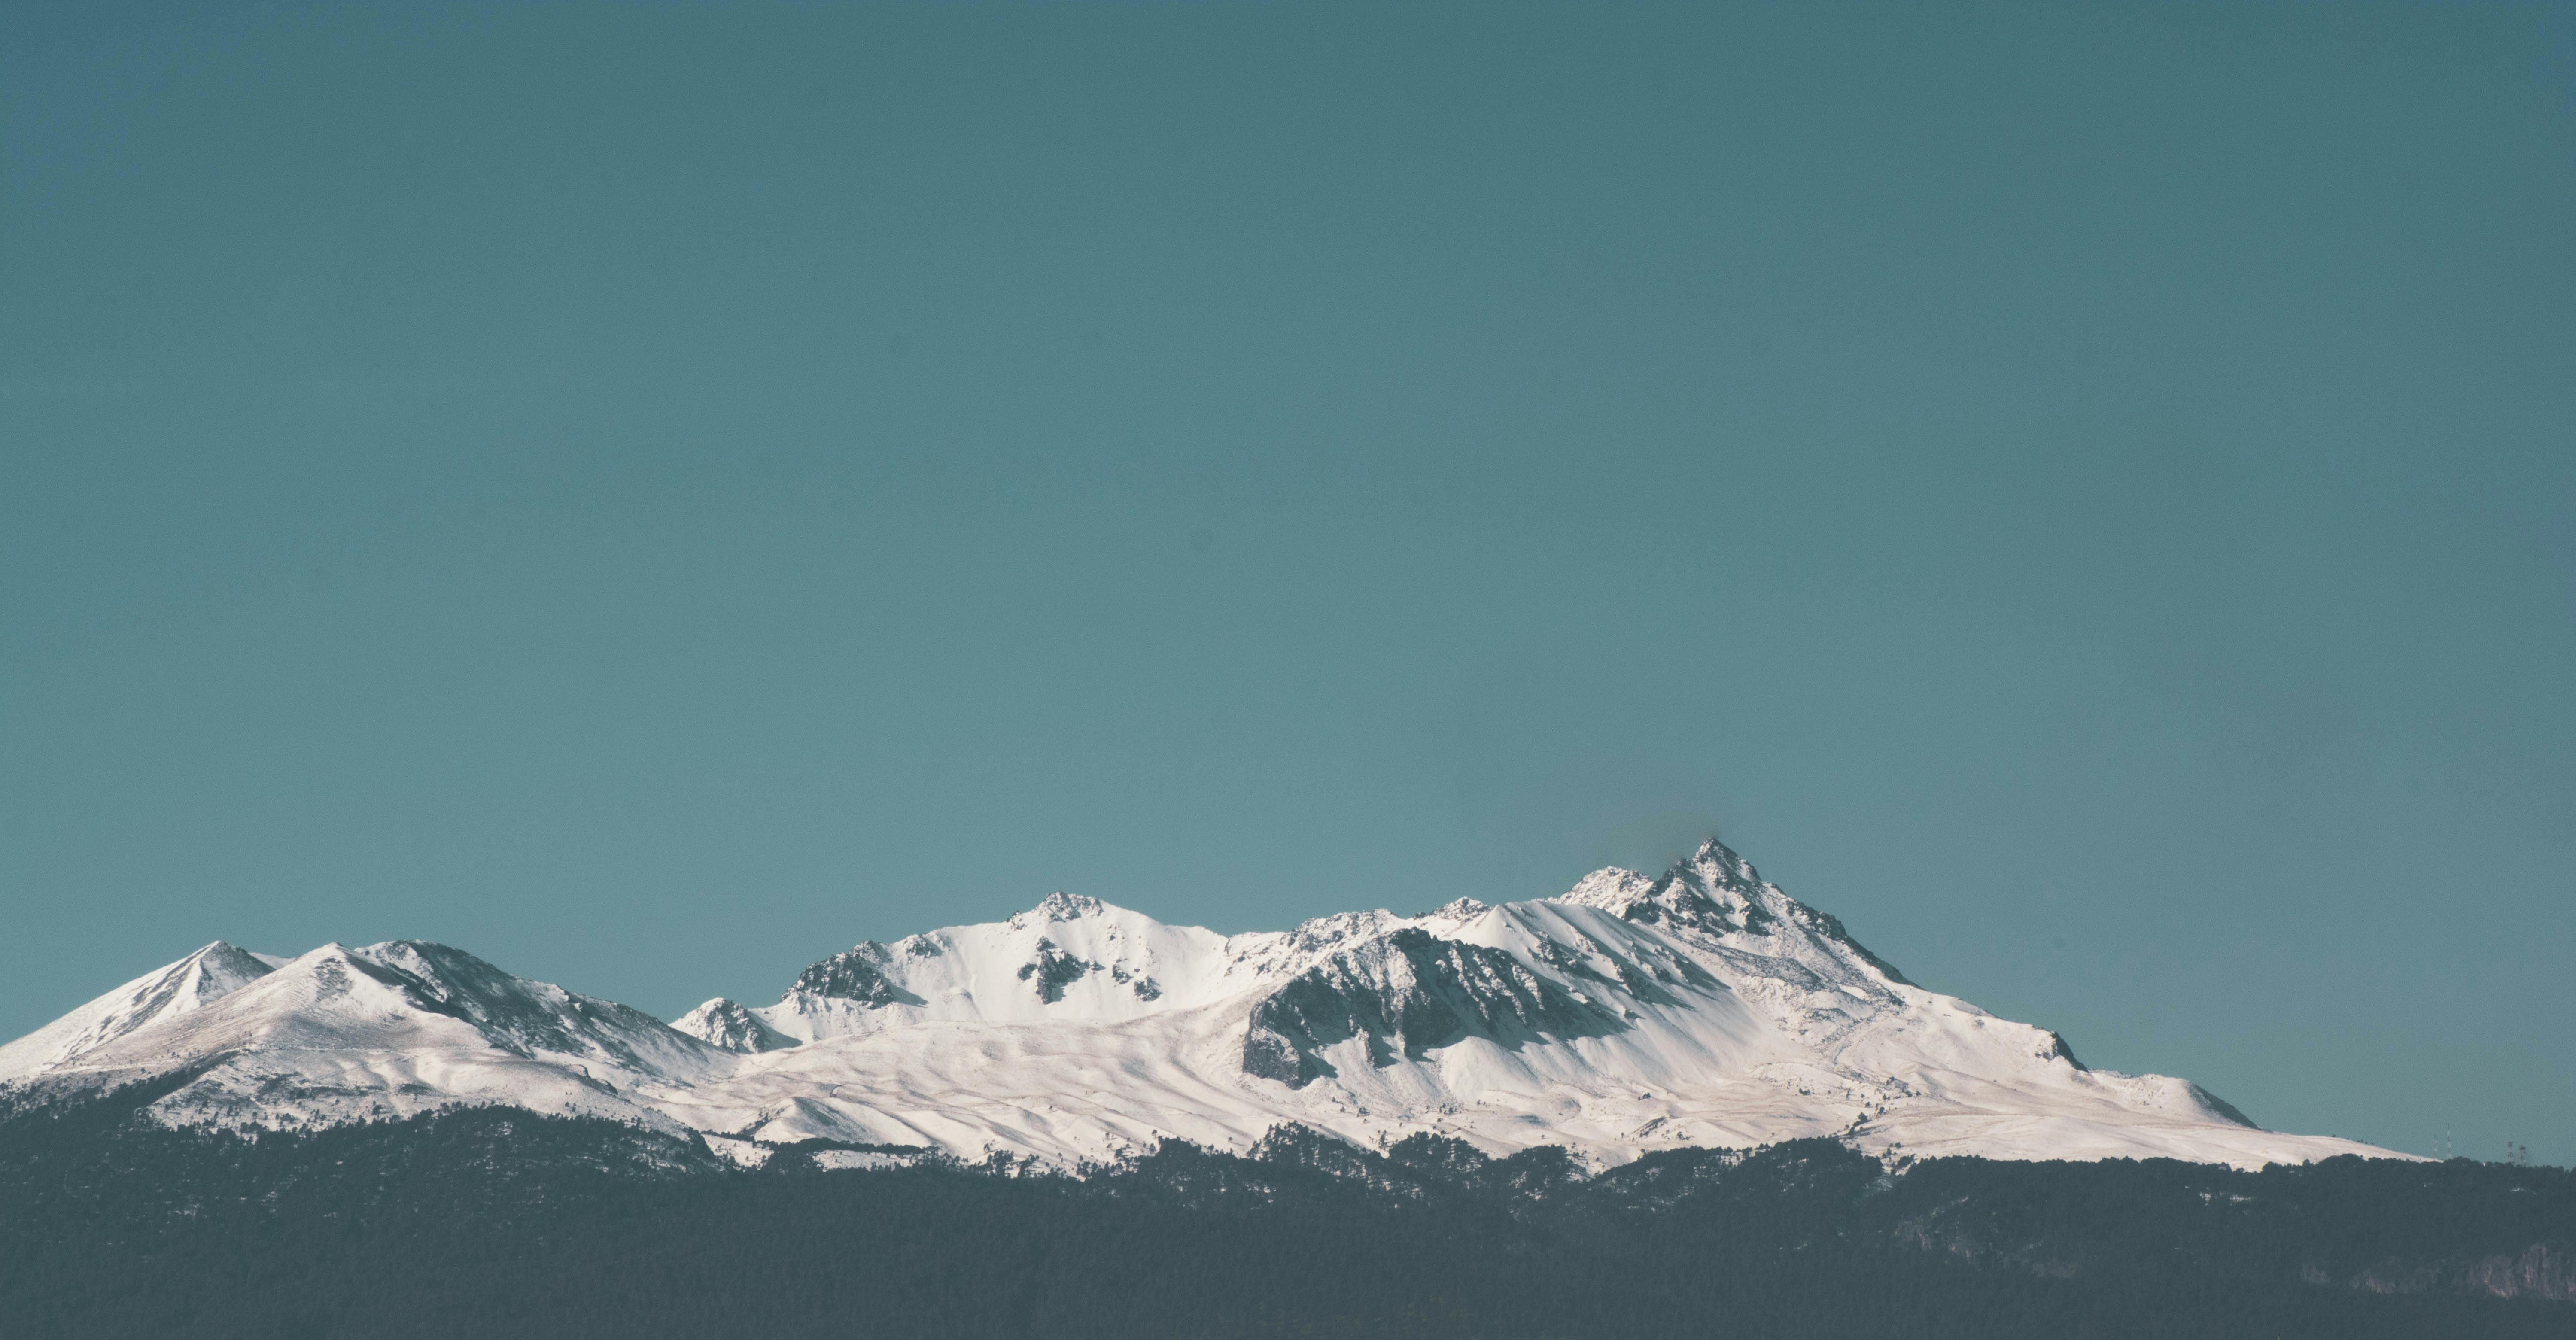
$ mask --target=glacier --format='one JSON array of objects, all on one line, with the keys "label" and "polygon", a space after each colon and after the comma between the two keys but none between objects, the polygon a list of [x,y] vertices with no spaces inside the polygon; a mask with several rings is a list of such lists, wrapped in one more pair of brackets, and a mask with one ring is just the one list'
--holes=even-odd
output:
[{"label": "glacier", "polygon": [[0,1103],[24,1109],[151,1080],[166,1090],[145,1111],[169,1126],[299,1130],[474,1104],[607,1117],[701,1137],[720,1154],[753,1164],[783,1145],[825,1140],[855,1159],[932,1155],[1079,1170],[1132,1158],[1169,1139],[1244,1152],[1281,1126],[1303,1126],[1374,1148],[1420,1133],[1463,1140],[1492,1155],[1555,1144],[1596,1169],[1671,1147],[1747,1147],[1823,1135],[1892,1161],[1949,1155],[2010,1159],[2172,1158],[2250,1168],[2343,1155],[2408,1157],[2347,1139],[2268,1132],[2189,1080],[2087,1068],[2059,1036],[1913,984],[1830,917],[1791,898],[1714,839],[1659,876],[1606,868],[1559,897],[1491,905],[1464,899],[1423,914],[1340,913],[1282,931],[1227,936],[1062,892],[1007,920],[861,944],[816,962],[766,1006],[714,998],[669,1024],[627,1007],[511,975],[461,950],[417,941],[319,948],[289,960],[215,943],[0,1048]]}]

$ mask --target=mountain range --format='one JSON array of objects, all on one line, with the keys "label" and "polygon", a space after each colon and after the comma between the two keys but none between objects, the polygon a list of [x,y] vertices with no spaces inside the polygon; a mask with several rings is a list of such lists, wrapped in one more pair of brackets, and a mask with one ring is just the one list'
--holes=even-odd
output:
[{"label": "mountain range", "polygon": [[418,941],[325,946],[288,959],[214,943],[0,1048],[0,1101],[25,1110],[155,1081],[148,1117],[164,1126],[307,1130],[471,1106],[615,1120],[697,1138],[733,1162],[757,1165],[790,1145],[854,1165],[932,1158],[1024,1161],[1073,1171],[1133,1159],[1174,1138],[1215,1150],[1250,1150],[1279,1127],[1305,1127],[1374,1149],[1420,1134],[1457,1140],[1495,1156],[1551,1144],[1598,1169],[1668,1148],[1756,1146],[1825,1135],[1890,1161],[1951,1155],[2004,1159],[2169,1158],[2250,1168],[2339,1156],[2404,1157],[2350,1140],[2269,1132],[2189,1080],[2087,1068],[2060,1036],[1914,985],[1830,917],[1791,898],[1714,839],[1658,876],[1605,868],[1558,897],[1490,905],[1463,899],[1418,915],[1342,912],[1283,931],[1227,936],[1062,892],[1007,920],[861,944],[815,962],[765,1006],[713,998],[674,1022],[508,973],[459,949]]}]

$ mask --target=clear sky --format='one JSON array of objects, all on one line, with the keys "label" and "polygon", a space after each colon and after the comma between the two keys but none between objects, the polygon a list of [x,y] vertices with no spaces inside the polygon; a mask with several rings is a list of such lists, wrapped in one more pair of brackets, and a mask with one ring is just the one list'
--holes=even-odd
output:
[{"label": "clear sky", "polygon": [[416,936],[670,1017],[714,993],[767,1001],[808,961],[858,940],[1007,915],[1058,887],[1229,931],[1351,908],[1548,896],[1600,864],[1660,865],[1711,829],[1923,983],[2062,1031],[2090,1064],[2191,1075],[2272,1127],[2576,1163],[2576,8],[2560,5],[1630,6],[405,4],[13,6],[0,73],[0,1037],[217,937],[270,952]]}]

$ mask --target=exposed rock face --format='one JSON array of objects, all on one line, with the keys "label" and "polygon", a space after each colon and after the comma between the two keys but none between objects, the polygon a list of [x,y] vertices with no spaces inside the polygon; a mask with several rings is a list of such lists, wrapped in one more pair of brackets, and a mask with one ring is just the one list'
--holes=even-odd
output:
[{"label": "exposed rock face", "polygon": [[1261,1000],[1253,1011],[1242,1056],[1245,1072],[1298,1087],[1336,1071],[1320,1053],[1352,1038],[1364,1039],[1370,1064],[1384,1066],[1475,1036],[1512,1048],[1550,1036],[1560,1039],[1604,1033],[1624,1027],[1623,1020],[1536,973],[1503,950],[1437,938],[1425,930],[1407,927],[1360,949],[1336,953]]},{"label": "exposed rock face", "polygon": [[707,1001],[672,1024],[673,1029],[728,1051],[749,1054],[778,1050],[799,1045],[799,1041],[776,1030],[747,1007],[726,997]]},{"label": "exposed rock face", "polygon": [[799,975],[791,989],[830,999],[848,1000],[872,1008],[895,1004],[920,1005],[923,1000],[898,986],[882,970],[892,957],[885,945],[869,942],[812,964]]},{"label": "exposed rock face", "polygon": [[1065,954],[1048,939],[1042,938],[1037,941],[1035,956],[1019,968],[1017,977],[1033,984],[1041,1000],[1051,1004],[1062,1001],[1066,987],[1099,969],[1100,965]]}]

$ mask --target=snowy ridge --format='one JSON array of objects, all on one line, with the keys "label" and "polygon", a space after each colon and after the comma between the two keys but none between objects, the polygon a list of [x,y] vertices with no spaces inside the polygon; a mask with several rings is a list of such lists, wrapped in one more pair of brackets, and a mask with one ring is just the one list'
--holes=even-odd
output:
[{"label": "snowy ridge", "polygon": [[0,1079],[60,1064],[95,1050],[154,1023],[196,1011],[271,971],[274,964],[219,940],[170,965],[120,986],[31,1034],[0,1047]]},{"label": "snowy ridge", "polygon": [[[424,942],[397,941],[357,948],[329,944],[249,978],[196,971],[183,979],[206,984],[201,995],[122,1032],[91,1031],[50,1059],[17,1048],[63,1028],[62,1021],[9,1048],[0,1083],[41,1092],[80,1093],[193,1068],[202,1071],[153,1110],[169,1124],[281,1127],[322,1125],[408,1115],[463,1102],[670,1122],[641,1112],[623,1092],[641,1083],[706,1076],[728,1056],[633,1009],[513,976],[461,951]],[[64,1023],[97,1013],[138,984],[165,977],[238,951],[220,943],[69,1015]]]},{"label": "snowy ridge", "polygon": [[371,1119],[465,1102],[606,1115],[699,1132],[737,1158],[803,1139],[1031,1158],[1066,1168],[1113,1160],[1172,1137],[1242,1151],[1289,1123],[1370,1145],[1427,1130],[1498,1152],[1559,1143],[1597,1167],[1672,1146],[1739,1146],[1827,1134],[1880,1154],[2069,1158],[2164,1156],[2245,1166],[2387,1151],[2336,1139],[2266,1133],[2188,1080],[2088,1070],[2058,1036],[1913,985],[1828,916],[1794,901],[1714,840],[1659,877],[1604,869],[1560,897],[1490,906],[1466,898],[1417,917],[1374,911],[1323,916],[1289,931],[1224,936],[1061,892],[1009,920],[857,945],[812,964],[768,1007],[712,999],[668,1027],[635,1011],[511,976],[454,948],[404,941],[270,962],[217,943],[0,1050],[0,1085],[42,1096],[202,1067],[151,1110],[169,1124],[288,1126]]}]

